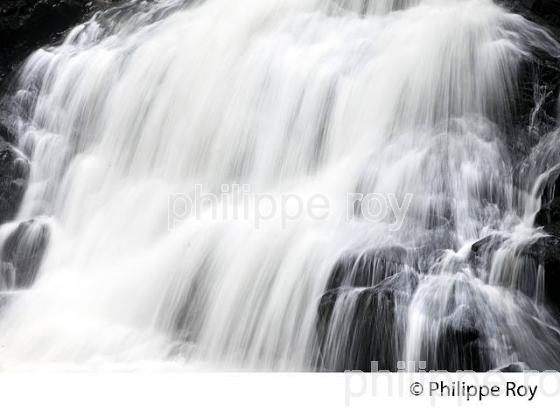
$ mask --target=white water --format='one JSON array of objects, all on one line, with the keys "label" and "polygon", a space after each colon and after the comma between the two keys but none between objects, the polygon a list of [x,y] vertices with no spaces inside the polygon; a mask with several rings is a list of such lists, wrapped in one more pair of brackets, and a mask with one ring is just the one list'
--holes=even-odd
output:
[{"label": "white water", "polygon": [[[516,290],[510,250],[536,239],[525,200],[519,208],[511,172],[513,165],[502,139],[501,125],[509,122],[518,64],[545,35],[537,28],[486,0],[374,1],[280,0],[206,0],[183,6],[180,1],[165,0],[151,5],[106,13],[73,30],[61,46],[36,52],[21,71],[16,98],[22,106],[33,100],[31,113],[19,121],[21,148],[33,153],[31,182],[17,220],[41,219],[52,229],[49,246],[34,286],[11,296],[0,315],[0,363],[7,368],[30,365],[143,366],[153,363],[179,364],[203,368],[294,369],[338,369],[348,365],[346,337],[354,314],[367,321],[368,311],[354,312],[364,285],[341,292],[320,354],[316,337],[318,307],[334,267],[345,256],[398,245],[409,251],[403,270],[419,276],[419,284],[395,303],[399,325],[395,351],[383,360],[426,360],[427,350],[437,349],[442,325],[473,326],[485,338],[491,367],[524,360],[536,367],[558,360],[549,350],[557,342],[533,330],[535,320],[555,329],[556,324],[541,305]],[[306,198],[318,193],[328,196],[333,215],[326,220],[303,219],[282,228],[277,217],[257,229],[251,221],[212,217],[211,212],[187,219],[169,230],[169,198],[173,193],[194,194],[194,184],[203,184],[208,192],[218,192],[221,184],[250,184],[253,192],[296,192]],[[350,192],[415,195],[401,231],[391,231],[388,223],[346,218],[346,196]],[[490,270],[480,277],[466,262],[470,244],[496,231],[510,238]],[[373,333],[385,334],[384,315]],[[366,288],[382,282],[387,272],[381,272]],[[448,367],[434,358],[432,367]]]}]

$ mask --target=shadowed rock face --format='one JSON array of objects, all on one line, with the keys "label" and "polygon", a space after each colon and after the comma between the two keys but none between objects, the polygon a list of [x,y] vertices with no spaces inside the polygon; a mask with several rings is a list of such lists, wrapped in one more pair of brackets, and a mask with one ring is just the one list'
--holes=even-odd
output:
[{"label": "shadowed rock face", "polygon": [[556,29],[560,29],[560,0],[502,0],[497,1],[510,8],[517,13],[523,14],[528,18],[540,24],[547,24]]},{"label": "shadowed rock face", "polygon": [[560,313],[560,190],[560,178],[554,177],[549,181],[542,197],[542,207],[535,217],[535,225],[543,227],[550,236],[542,239],[533,246],[533,253],[538,255],[539,261],[545,272],[545,292],[548,300],[557,314]]},{"label": "shadowed rock face", "polygon": [[[560,94],[560,56],[547,54],[544,50],[531,49],[533,56],[522,61],[518,70],[517,93],[511,127],[507,131],[507,143],[514,160],[520,161],[527,156],[533,146],[537,144],[541,136],[558,126],[558,98]],[[556,41],[560,41],[560,0],[494,0],[499,4],[515,13],[520,15],[544,28]]]},{"label": "shadowed rock face", "polygon": [[18,65],[33,51],[38,48],[57,41],[66,30],[81,22],[94,11],[114,3],[119,0],[2,0],[0,7],[0,37],[3,43],[0,49],[0,82],[4,82]]},{"label": "shadowed rock face", "polygon": [[22,199],[24,192],[28,176],[28,162],[20,153],[0,137],[0,224],[5,222],[13,218]]},{"label": "shadowed rock face", "polygon": [[[523,256],[536,266],[540,266],[544,269],[545,279],[545,294],[548,304],[556,313],[560,312],[560,181],[556,177],[549,181],[542,198],[542,208],[536,216],[535,221],[535,226],[542,226],[549,237],[541,239],[530,247]],[[548,128],[534,134],[537,137],[558,126],[558,99],[560,92],[560,63],[557,57],[537,54],[537,60],[528,63],[522,70],[519,87],[521,107],[518,118],[527,124],[527,114],[532,115],[535,104],[531,104],[531,96],[535,94],[535,87],[540,87],[543,95],[545,95],[541,109],[536,111],[536,122],[543,124]],[[546,28],[556,40],[560,40],[560,0],[502,0],[502,4],[513,11]],[[524,142],[525,148],[518,147],[521,152],[530,149],[531,135],[527,135],[522,132],[519,141]]]},{"label": "shadowed rock face", "polygon": [[360,370],[366,372],[372,371],[372,361],[377,362],[378,370],[387,370],[396,371],[401,347],[399,343],[404,339],[405,323],[404,310],[412,294],[418,285],[418,274],[409,270],[403,270],[388,277],[372,287],[354,287],[344,286],[329,290],[322,297],[318,308],[317,331],[319,350],[318,369],[326,371]]},{"label": "shadowed rock face", "polygon": [[5,44],[0,51],[0,80],[4,79],[30,52],[39,47],[55,40],[64,30],[80,21],[91,5],[92,1],[66,0],[4,0],[0,6],[0,36]]},{"label": "shadowed rock face", "polygon": [[[60,40],[65,31],[84,20],[95,11],[110,5],[119,0],[1,0],[0,5],[0,38],[2,42],[0,49],[0,102],[11,77],[19,65],[36,49]],[[0,106],[0,224],[12,219],[18,210],[26,186],[28,170],[27,160],[14,147],[17,143],[17,138],[13,129],[5,117]]]},{"label": "shadowed rock face", "polygon": [[30,286],[35,280],[40,264],[48,243],[49,233],[48,226],[40,221],[31,220],[22,223],[8,236],[1,253],[1,260],[0,273],[3,278],[4,283],[10,287],[23,288]]}]

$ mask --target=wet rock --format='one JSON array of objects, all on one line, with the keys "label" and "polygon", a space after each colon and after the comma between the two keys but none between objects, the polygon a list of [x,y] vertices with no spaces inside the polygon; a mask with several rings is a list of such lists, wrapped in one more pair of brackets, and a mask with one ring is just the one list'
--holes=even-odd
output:
[{"label": "wet rock", "polygon": [[512,363],[508,365],[503,366],[495,370],[498,372],[507,373],[515,373],[526,372],[531,370],[525,363],[521,362],[516,362],[518,363]]},{"label": "wet rock", "polygon": [[489,366],[491,362],[487,349],[487,343],[477,324],[477,316],[475,310],[468,307],[461,307],[442,321],[438,334],[438,338],[432,346],[428,344],[424,347],[426,360],[429,369],[444,370],[454,372],[467,370],[481,372],[489,370]]},{"label": "wet rock", "polygon": [[397,370],[397,364],[402,347],[398,344],[404,340],[405,318],[404,311],[411,296],[419,281],[417,274],[411,271],[404,271],[391,276],[374,287],[364,288],[339,288],[330,290],[322,297],[318,310],[317,330],[319,343],[319,362],[318,366],[321,370],[340,371],[351,370],[372,371],[372,362],[377,362],[377,370]]},{"label": "wet rock", "polygon": [[[12,264],[7,262],[0,261],[0,290],[8,289],[12,287],[13,283],[15,283],[15,270]],[[0,308],[2,305],[2,295],[0,291]]]},{"label": "wet rock", "polygon": [[551,176],[546,186],[541,199],[543,205],[535,218],[535,225],[543,227],[545,232],[551,236],[539,239],[529,250],[535,259],[544,270],[545,292],[546,298],[553,310],[560,314],[560,179],[557,174]]},{"label": "wet rock", "polygon": [[538,226],[543,226],[546,232],[556,236],[560,236],[560,200],[555,200],[555,201],[544,206],[540,210],[535,219],[535,224]]},{"label": "wet rock", "polygon": [[535,225],[544,227],[546,232],[552,235],[560,236],[560,179],[556,173],[548,181],[541,198],[542,207],[535,217]]},{"label": "wet rock", "polygon": [[57,41],[66,30],[76,25],[87,18],[93,11],[117,1],[111,0],[2,0],[0,7],[0,37],[3,41],[3,45],[0,49],[0,83],[13,71],[13,69],[33,51],[40,47]]},{"label": "wet rock", "polygon": [[334,267],[327,285],[327,290],[334,289],[345,286],[354,287],[368,287],[373,286],[403,269],[406,262],[407,254],[407,250],[398,246],[392,246],[360,253],[345,255],[338,261]]},{"label": "wet rock", "polygon": [[515,163],[523,161],[530,153],[533,146],[537,145],[543,135],[554,130],[558,125],[558,99],[560,95],[560,58],[553,56],[542,50],[533,49],[531,58],[524,59],[518,68],[517,83],[517,94],[512,109],[511,124],[507,125],[505,143],[512,158]]},{"label": "wet rock", "polygon": [[519,70],[518,99],[516,106],[517,111],[514,119],[517,124],[525,125],[534,125],[547,126],[545,130],[549,130],[557,125],[557,115],[558,111],[557,100],[560,90],[560,69],[559,64],[560,60],[558,55],[551,55],[546,50],[532,49],[533,58],[523,61]]},{"label": "wet rock", "polygon": [[560,0],[500,0],[499,2],[514,11],[523,15],[527,18],[539,24],[546,25],[556,29],[560,29]]},{"label": "wet rock", "polygon": [[1,138],[0,139],[0,224],[5,222],[13,218],[17,211],[24,194],[29,172],[29,167],[28,162],[16,149]]},{"label": "wet rock", "polygon": [[505,238],[499,235],[489,235],[476,242],[472,245],[468,260],[472,269],[478,276],[482,276],[486,273],[490,272],[494,255],[498,251],[505,241]]},{"label": "wet rock", "polygon": [[[517,317],[508,330],[506,337],[516,360],[527,364],[530,369],[536,371],[560,371],[560,335],[557,329],[557,320],[547,310],[541,309],[539,305],[534,302],[534,300],[518,293],[515,297]],[[505,311],[506,315],[510,313]]]},{"label": "wet rock", "polygon": [[[472,245],[469,260],[473,269],[478,275],[487,274],[493,269],[493,282],[503,287],[515,289],[533,300],[537,296],[539,283],[539,273],[541,269],[544,274],[545,297],[552,306],[556,305],[560,308],[560,295],[557,296],[560,283],[560,238],[553,236],[543,237],[531,243],[525,243],[505,242],[505,238],[496,235],[487,237]],[[502,260],[497,265],[492,266],[496,261],[496,251],[502,252]]]},{"label": "wet rock", "polygon": [[10,127],[6,125],[0,120],[0,139],[4,139],[4,141],[8,143],[13,144],[16,142],[16,136],[14,130]]},{"label": "wet rock", "polygon": [[[20,224],[8,237],[5,242],[2,251],[1,257],[4,264],[9,264],[13,269],[13,278],[10,283],[11,287],[22,288],[28,287],[34,282],[48,243],[49,237],[49,230],[47,225],[39,221],[31,220]],[[5,274],[6,270],[4,270],[4,281],[9,281]]]},{"label": "wet rock", "polygon": [[471,252],[475,257],[491,249],[494,249],[500,245],[503,241],[502,237],[495,235],[490,235],[474,243],[471,247]]},{"label": "wet rock", "polygon": [[[560,56],[556,45],[544,36],[540,42],[550,44],[541,48],[535,47],[531,50],[531,56],[527,56],[520,64],[517,70],[517,93],[512,109],[512,124],[507,126],[507,139],[506,144],[515,162],[522,160],[527,155],[543,134],[552,130],[558,125],[558,98],[560,94]],[[560,0],[503,0],[498,2],[505,7],[544,28],[556,41],[560,43]]]},{"label": "wet rock", "polygon": [[555,236],[548,236],[540,239],[528,249],[530,254],[544,270],[544,278],[545,298],[551,309],[560,315],[560,238]]}]

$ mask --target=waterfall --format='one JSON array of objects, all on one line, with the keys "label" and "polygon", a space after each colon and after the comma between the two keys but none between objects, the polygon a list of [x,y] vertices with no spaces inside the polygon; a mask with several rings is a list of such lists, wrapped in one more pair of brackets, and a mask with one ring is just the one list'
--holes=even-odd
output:
[{"label": "waterfall", "polygon": [[[560,368],[560,327],[542,295],[542,269],[521,256],[544,233],[532,227],[538,204],[538,179],[547,172],[539,158],[552,152],[538,145],[518,179],[508,141],[520,70],[536,49],[560,56],[560,47],[543,29],[487,0],[215,0],[195,1],[164,0],[153,2],[132,1],[98,14],[69,33],[62,44],[35,51],[20,71],[9,100],[21,150],[31,159],[29,185],[16,220],[0,228],[4,259],[0,284],[0,363],[8,368],[33,365],[138,367],[156,365],[209,369],[321,370],[368,369],[372,360],[393,371],[399,361],[426,361],[428,369],[491,369],[521,361],[534,369]],[[169,223],[176,198],[192,200],[200,194],[218,197],[220,208],[230,211],[247,195],[240,209],[247,211],[261,194],[280,200],[286,191],[306,200],[318,194],[329,204],[329,217],[284,221],[279,214],[261,221],[215,213],[209,206]],[[397,230],[391,217],[373,220],[348,212],[348,193],[393,195],[398,204],[409,205]],[[235,186],[251,187],[246,194],[223,189]],[[482,239],[481,252],[474,257],[471,248]]]}]

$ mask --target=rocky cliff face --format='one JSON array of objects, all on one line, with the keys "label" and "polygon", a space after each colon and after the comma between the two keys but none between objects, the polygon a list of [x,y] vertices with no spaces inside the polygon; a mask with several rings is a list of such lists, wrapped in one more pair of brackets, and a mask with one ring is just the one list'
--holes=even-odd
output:
[{"label": "rocky cliff face", "polygon": [[80,21],[91,9],[93,2],[84,0],[3,0],[0,6],[0,36],[4,44],[0,50],[0,81],[4,79],[27,55],[35,49],[56,40],[64,30]]},{"label": "rocky cliff face", "polygon": [[519,13],[540,24],[544,24],[557,31],[560,30],[560,0],[501,0],[500,2],[513,11]]},{"label": "rocky cliff face", "polygon": [[95,11],[108,6],[115,2],[115,0],[2,0],[0,7],[0,38],[3,44],[0,48],[0,82],[4,81],[13,71],[31,52],[40,47],[57,41],[67,29],[81,22]]},{"label": "rocky cliff face", "polygon": [[[529,249],[528,253],[534,260],[536,264],[544,269],[546,298],[557,310],[556,314],[560,314],[560,179],[557,171],[550,176],[546,184],[542,198],[542,208],[535,217],[535,225],[543,227],[544,231],[550,236],[540,240]],[[560,42],[560,0],[514,0],[503,2],[507,7],[546,28]],[[542,67],[540,73],[547,73],[542,83],[550,92],[548,103],[550,116],[554,116],[555,120],[552,124],[558,133],[558,104],[560,85],[560,62],[558,57],[543,57],[539,63]]]}]

